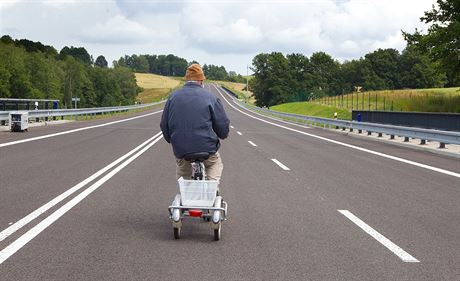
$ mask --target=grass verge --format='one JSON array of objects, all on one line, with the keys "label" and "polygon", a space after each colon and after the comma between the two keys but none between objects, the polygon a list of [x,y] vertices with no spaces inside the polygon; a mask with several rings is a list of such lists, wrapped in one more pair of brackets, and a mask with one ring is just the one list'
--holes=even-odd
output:
[{"label": "grass verge", "polygon": [[346,109],[337,108],[335,107],[322,105],[314,103],[308,102],[295,102],[291,103],[287,103],[270,107],[270,110],[278,111],[282,112],[298,114],[309,116],[321,117],[330,118],[334,118],[334,113],[337,112],[339,119],[351,120],[351,112]]},{"label": "grass verge", "polygon": [[326,97],[312,101],[313,103],[337,107],[349,110],[373,110],[394,111],[439,112],[443,112],[460,113],[460,87],[455,88],[443,88],[421,89],[396,90],[374,91],[350,94],[332,97]]}]

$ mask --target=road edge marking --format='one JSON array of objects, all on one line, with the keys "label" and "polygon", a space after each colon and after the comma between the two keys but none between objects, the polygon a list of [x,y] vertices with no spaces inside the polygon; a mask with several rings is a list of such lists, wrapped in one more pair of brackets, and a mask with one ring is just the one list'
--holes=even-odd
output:
[{"label": "road edge marking", "polygon": [[152,137],[148,139],[127,153],[103,168],[98,171],[79,183],[75,185],[71,188],[57,196],[34,211],[30,213],[7,228],[0,232],[0,242],[2,241],[23,227],[62,201],[85,186],[116,165],[121,162],[153,140],[161,135],[161,131]]},{"label": "road edge marking", "polygon": [[79,203],[106,182],[141,155],[160,140],[164,137],[162,135],[154,140],[127,160],[118,166],[96,182],[69,201],[28,231],[2,250],[0,252],[0,265],[24,246],[57,220]]},{"label": "road edge marking", "polygon": [[397,256],[404,262],[413,263],[419,263],[419,260],[415,258],[400,247],[381,234],[363,221],[349,211],[347,210],[336,210],[339,212],[376,240]]},{"label": "road edge marking", "polygon": [[453,172],[448,170],[431,166],[417,162],[398,157],[364,148],[334,140],[323,137],[291,128],[278,124],[256,117],[249,114],[237,108],[233,105],[226,99],[218,88],[214,84],[214,86],[225,101],[233,108],[241,113],[246,115],[252,118],[272,125],[292,131],[309,136],[329,142],[343,146],[358,150],[379,156],[385,158],[390,159],[404,163],[422,168],[455,177],[460,178],[460,173]]}]

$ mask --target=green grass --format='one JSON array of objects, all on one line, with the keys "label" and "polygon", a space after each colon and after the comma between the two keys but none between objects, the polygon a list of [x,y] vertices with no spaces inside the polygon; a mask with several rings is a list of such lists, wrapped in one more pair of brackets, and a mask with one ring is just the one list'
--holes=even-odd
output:
[{"label": "green grass", "polygon": [[314,103],[308,102],[294,102],[292,103],[287,103],[270,107],[270,110],[298,114],[318,117],[333,118],[335,113],[336,111],[338,115],[338,119],[342,119],[351,120],[351,112],[345,109],[336,108],[336,107],[322,105]]},{"label": "green grass", "polygon": [[397,90],[375,91],[349,94],[341,96],[323,98],[312,101],[317,104],[332,106],[349,110],[371,110],[426,112],[443,112],[460,113],[460,88],[443,88],[421,89]]}]

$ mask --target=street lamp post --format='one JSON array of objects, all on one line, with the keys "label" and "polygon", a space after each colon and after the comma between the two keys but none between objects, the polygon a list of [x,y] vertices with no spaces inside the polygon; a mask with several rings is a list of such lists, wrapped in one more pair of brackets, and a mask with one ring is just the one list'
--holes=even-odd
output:
[{"label": "street lamp post", "polygon": [[246,84],[246,91],[247,93],[246,98],[250,97],[249,96],[248,81],[248,75],[249,77],[248,72],[248,70],[249,68],[247,64],[247,69]]}]

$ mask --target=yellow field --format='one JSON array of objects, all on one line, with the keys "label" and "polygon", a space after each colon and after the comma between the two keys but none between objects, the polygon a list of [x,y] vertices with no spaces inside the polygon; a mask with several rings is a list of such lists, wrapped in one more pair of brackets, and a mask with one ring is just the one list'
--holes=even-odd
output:
[{"label": "yellow field", "polygon": [[145,90],[139,94],[137,99],[143,103],[148,103],[158,101],[168,96],[170,92],[181,84],[181,81],[169,77],[153,74],[135,73],[136,79],[138,86],[143,88]]}]

